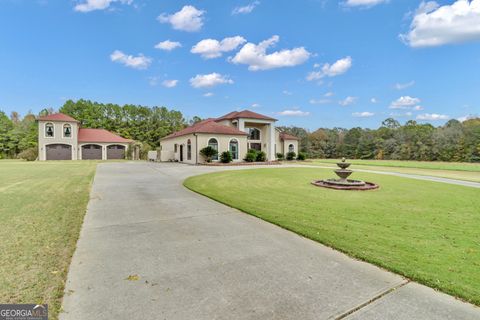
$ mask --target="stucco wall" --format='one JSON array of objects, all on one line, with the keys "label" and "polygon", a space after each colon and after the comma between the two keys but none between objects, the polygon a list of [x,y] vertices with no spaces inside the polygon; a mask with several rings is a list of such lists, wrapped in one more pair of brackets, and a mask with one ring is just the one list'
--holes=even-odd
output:
[{"label": "stucco wall", "polygon": [[[176,161],[180,161],[180,146],[183,145],[183,162],[186,163],[193,164],[197,163],[196,146],[196,137],[192,134],[187,135],[165,140],[160,141],[161,148],[160,159],[162,161],[170,161],[174,160]],[[190,160],[187,159],[187,145],[188,139],[190,139],[192,148],[192,155]],[[177,153],[174,152],[175,144],[177,144]]]},{"label": "stucco wall", "polygon": [[[38,130],[39,134],[38,135],[39,160],[46,160],[46,145],[53,144],[66,144],[72,146],[72,159],[77,161],[78,147],[77,141],[78,137],[78,131],[79,127],[77,122],[50,121],[39,121],[38,124],[39,125]],[[54,137],[46,137],[45,132],[45,125],[48,123],[52,123],[54,126]],[[63,137],[63,128],[64,124],[70,124],[72,128],[70,138]]]},{"label": "stucco wall", "polygon": [[[232,161],[237,162],[241,162],[245,156],[247,152],[247,139],[245,135],[228,135],[202,134],[198,134],[198,149],[199,151],[203,148],[208,146],[208,142],[211,138],[215,138],[218,142],[218,156],[220,160],[220,154],[225,151],[229,151],[229,144],[232,139],[236,139],[238,142],[238,159]],[[202,163],[206,160],[199,154],[199,162]]]},{"label": "stucco wall", "polygon": [[294,148],[294,152],[298,155],[298,141],[296,140],[284,140],[283,143],[283,152],[285,156],[289,151],[289,145],[292,144],[293,144]]}]

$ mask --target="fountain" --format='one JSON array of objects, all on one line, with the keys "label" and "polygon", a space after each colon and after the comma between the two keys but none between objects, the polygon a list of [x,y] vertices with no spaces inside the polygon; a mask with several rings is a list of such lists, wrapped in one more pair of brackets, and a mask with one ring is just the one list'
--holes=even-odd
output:
[{"label": "fountain", "polygon": [[347,162],[343,157],[341,162],[337,163],[337,165],[340,169],[333,170],[340,179],[327,179],[315,181],[312,182],[313,185],[320,187],[330,188],[340,190],[372,190],[380,187],[376,184],[372,183],[358,180],[352,180],[347,178],[354,172],[352,170],[348,169],[351,164]]}]

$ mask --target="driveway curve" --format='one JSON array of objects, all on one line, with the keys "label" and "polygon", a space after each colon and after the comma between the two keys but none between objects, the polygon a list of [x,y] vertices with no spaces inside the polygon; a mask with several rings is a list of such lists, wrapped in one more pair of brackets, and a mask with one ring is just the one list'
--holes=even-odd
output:
[{"label": "driveway curve", "polygon": [[467,319],[480,318],[480,308],[467,304],[364,262],[357,261],[339,252],[194,193],[183,187],[182,182],[188,176],[228,169],[224,168],[136,162],[99,163],[85,219],[69,272],[60,320],[95,319],[345,319]]}]

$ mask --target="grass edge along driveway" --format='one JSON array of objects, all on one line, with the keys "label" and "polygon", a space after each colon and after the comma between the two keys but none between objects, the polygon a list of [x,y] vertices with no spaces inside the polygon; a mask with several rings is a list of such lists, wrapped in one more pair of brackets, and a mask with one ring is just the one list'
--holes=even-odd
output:
[{"label": "grass edge along driveway", "polygon": [[480,219],[478,189],[420,180],[366,173],[355,173],[354,178],[377,182],[382,187],[378,190],[365,192],[331,190],[312,186],[309,182],[318,178],[326,178],[332,175],[331,170],[310,168],[283,168],[228,171],[191,177],[185,180],[184,185],[191,190],[341,251],[353,257],[372,263],[416,281],[476,304],[480,306],[480,233]]},{"label": "grass edge along driveway", "polygon": [[70,263],[84,218],[97,162],[93,161],[58,161],[40,162],[0,161],[0,249],[2,253],[0,261],[0,302],[5,303],[49,303],[49,319],[57,319],[60,310],[64,287]]}]

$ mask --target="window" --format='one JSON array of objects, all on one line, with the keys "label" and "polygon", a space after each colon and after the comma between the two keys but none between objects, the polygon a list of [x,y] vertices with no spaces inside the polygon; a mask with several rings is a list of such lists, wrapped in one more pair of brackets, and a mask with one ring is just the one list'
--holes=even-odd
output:
[{"label": "window", "polygon": [[248,139],[251,140],[260,140],[260,130],[256,128],[249,128],[249,134]]},{"label": "window", "polygon": [[[208,146],[213,148],[213,149],[217,150],[217,153],[218,151],[218,142],[215,138],[211,138],[208,142]],[[212,160],[218,160],[218,153],[216,155],[212,157]]]},{"label": "window", "polygon": [[237,160],[238,158],[238,141],[236,139],[232,139],[229,144],[229,150],[232,155],[232,159]]},{"label": "window", "polygon": [[174,153],[178,153],[177,152],[178,145],[176,144],[174,144]]},{"label": "window", "polygon": [[188,139],[187,144],[187,160],[191,160],[191,141],[192,140]]},{"label": "window", "polygon": [[54,125],[52,123],[48,123],[46,124],[45,125],[45,136],[48,137],[54,137]]},{"label": "window", "polygon": [[63,129],[63,136],[66,138],[70,138],[71,136],[71,125],[69,124],[64,124]]},{"label": "window", "polygon": [[290,144],[288,148],[289,152],[294,152],[294,145],[292,144]]}]

